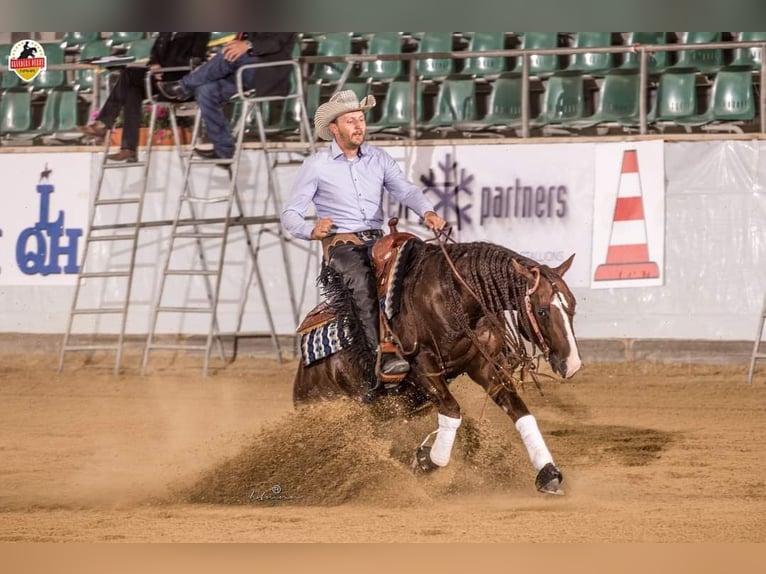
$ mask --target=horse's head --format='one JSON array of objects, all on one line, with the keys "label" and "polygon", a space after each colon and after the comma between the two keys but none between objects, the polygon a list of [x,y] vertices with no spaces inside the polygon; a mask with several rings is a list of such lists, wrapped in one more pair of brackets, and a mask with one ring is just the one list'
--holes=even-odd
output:
[{"label": "horse's head", "polygon": [[[526,297],[526,310],[533,333],[526,333],[546,354],[548,362],[554,371],[564,378],[571,378],[581,368],[581,361],[573,328],[573,320],[575,313],[575,299],[562,277],[571,265],[574,254],[556,268],[538,267],[528,268],[515,260],[511,261],[515,272],[524,277],[527,286]],[[523,308],[519,312],[526,312]]]}]

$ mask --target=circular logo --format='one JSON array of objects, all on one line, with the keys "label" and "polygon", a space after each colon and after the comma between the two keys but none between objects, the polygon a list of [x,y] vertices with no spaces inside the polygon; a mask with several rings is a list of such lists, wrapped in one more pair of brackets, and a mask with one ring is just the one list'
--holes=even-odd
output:
[{"label": "circular logo", "polygon": [[19,41],[13,45],[9,54],[9,58],[8,67],[18,75],[23,80],[27,82],[31,81],[42,71],[46,69],[47,61],[43,47],[34,40],[28,39]]}]

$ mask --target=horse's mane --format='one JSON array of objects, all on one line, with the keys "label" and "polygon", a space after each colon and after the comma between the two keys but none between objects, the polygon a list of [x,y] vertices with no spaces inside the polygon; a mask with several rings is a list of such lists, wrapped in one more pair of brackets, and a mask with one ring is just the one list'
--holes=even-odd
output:
[{"label": "horse's mane", "polygon": [[[484,315],[491,315],[499,319],[495,326],[499,330],[502,322],[504,332],[496,335],[503,337],[513,353],[519,356],[527,354],[520,339],[520,324],[526,334],[532,332],[527,315],[524,311],[515,315],[510,326],[502,316],[504,311],[523,310],[527,285],[524,277],[514,271],[512,259],[529,269],[536,267],[547,280],[553,282],[557,276],[550,268],[507,248],[487,242],[473,242],[467,243],[425,244],[412,264],[411,272],[415,274],[415,284],[424,285],[427,281],[439,283],[447,292],[447,305],[452,329],[451,338],[467,335],[473,339],[472,320],[466,312],[461,293],[461,278],[477,298]],[[436,266],[438,270],[435,277],[425,277],[426,260],[436,258],[442,262]],[[458,278],[446,257],[452,261],[460,276]],[[510,334],[505,328],[510,327]]]}]

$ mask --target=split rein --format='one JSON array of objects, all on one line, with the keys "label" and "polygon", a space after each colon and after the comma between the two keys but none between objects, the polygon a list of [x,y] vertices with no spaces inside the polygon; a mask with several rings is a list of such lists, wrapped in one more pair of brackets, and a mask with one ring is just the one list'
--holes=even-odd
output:
[{"label": "split rein", "polygon": [[[460,273],[445,247],[446,242],[456,242],[451,238],[452,228],[447,226],[446,231],[434,231],[434,238],[425,241],[437,243],[455,278],[477,302],[481,307],[485,317],[496,331],[506,342],[520,364],[521,375],[519,381],[524,384],[524,374],[528,371],[537,388],[542,392],[537,376],[537,365],[541,356],[547,360],[549,352],[549,348],[545,342],[532,308],[531,297],[539,287],[540,279],[540,271],[536,267],[529,270],[535,277],[534,284],[525,290],[524,299],[524,307],[527,321],[534,335],[533,347],[539,348],[541,352],[534,355],[530,355],[519,335],[518,319],[514,319],[513,324],[505,318],[505,324],[501,324],[494,313],[488,308]],[[513,370],[493,357],[483,344],[478,341],[475,337],[471,337],[482,356],[507,378],[511,382],[516,380]]]}]

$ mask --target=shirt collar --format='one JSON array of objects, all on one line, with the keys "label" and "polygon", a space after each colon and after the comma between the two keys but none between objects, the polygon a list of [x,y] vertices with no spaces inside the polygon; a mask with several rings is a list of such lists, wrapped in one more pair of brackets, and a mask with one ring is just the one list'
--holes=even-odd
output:
[{"label": "shirt collar", "polygon": [[[330,145],[330,154],[333,159],[338,159],[339,157],[344,155],[343,152],[338,145],[335,139],[333,139]],[[367,143],[363,143],[360,147],[358,151],[358,157],[364,157],[368,152],[368,147]]]}]

